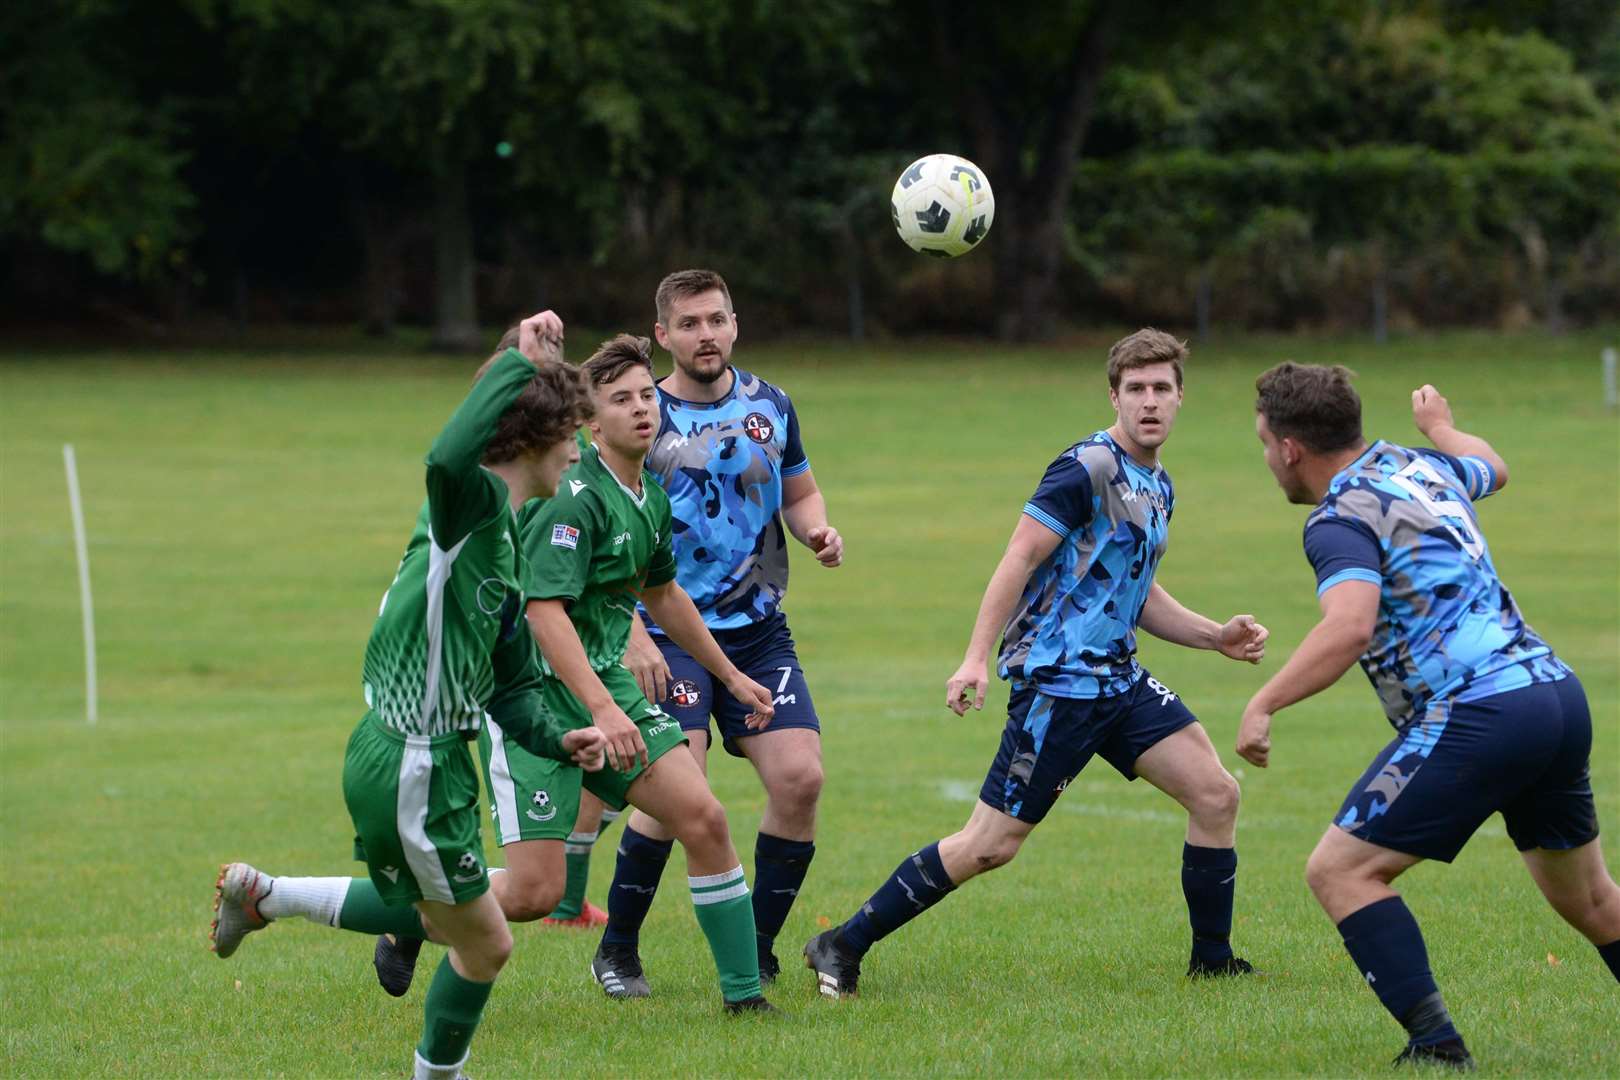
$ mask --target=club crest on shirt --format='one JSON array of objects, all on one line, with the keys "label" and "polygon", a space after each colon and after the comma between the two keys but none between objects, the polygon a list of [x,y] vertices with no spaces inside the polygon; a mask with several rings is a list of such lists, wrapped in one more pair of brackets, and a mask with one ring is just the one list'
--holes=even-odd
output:
[{"label": "club crest on shirt", "polygon": [[752,441],[761,444],[769,442],[774,434],[774,426],[767,417],[758,412],[748,414],[743,423],[744,431]]},{"label": "club crest on shirt", "polygon": [[552,545],[572,549],[577,549],[577,544],[580,534],[580,529],[560,522],[554,525],[550,541]]},{"label": "club crest on shirt", "polygon": [[682,679],[676,682],[670,689],[670,696],[675,705],[684,708],[696,707],[701,701],[701,692],[694,682]]}]

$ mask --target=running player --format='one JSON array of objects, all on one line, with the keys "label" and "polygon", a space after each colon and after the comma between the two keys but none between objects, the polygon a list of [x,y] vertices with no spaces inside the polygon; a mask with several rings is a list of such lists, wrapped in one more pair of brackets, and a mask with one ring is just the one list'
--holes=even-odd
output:
[{"label": "running player", "polygon": [[1116,343],[1109,352],[1108,375],[1115,423],[1068,448],[1051,464],[1026,507],[983,598],[963,663],[947,683],[946,706],[958,715],[982,707],[988,682],[987,657],[998,630],[1004,634],[997,672],[1012,683],[1008,722],[973,811],[962,830],[907,857],[869,900],[845,922],[814,937],[805,948],[806,964],[816,972],[821,993],[834,998],[857,993],[862,959],[873,944],[928,909],[969,878],[1007,863],[1094,753],[1100,754],[1129,781],[1140,775],[1183,805],[1189,814],[1181,877],[1193,935],[1189,976],[1236,975],[1253,970],[1229,945],[1237,862],[1234,844],[1239,791],[1201,726],[1176,694],[1142,668],[1134,657],[1137,627],[1173,643],[1218,651],[1234,660],[1259,662],[1268,631],[1247,614],[1218,624],[1185,608],[1153,580],[1167,540],[1175,493],[1158,457],[1182,405],[1185,344],[1157,330],[1143,329]]},{"label": "running player", "polygon": [[515,510],[532,497],[551,494],[574,451],[574,432],[591,407],[576,371],[560,362],[563,323],[549,310],[521,323],[519,346],[491,360],[426,457],[427,497],[393,582],[385,595],[365,655],[363,674],[367,710],[348,744],[343,777],[345,799],[356,829],[356,856],[367,863],[369,878],[274,878],[242,862],[225,865],[217,881],[211,946],[222,959],[233,954],[245,935],[287,915],[363,933],[433,938],[451,946],[426,996],[423,1032],[413,1061],[416,1080],[457,1078],[496,977],[513,946],[501,909],[488,891],[477,809],[478,775],[464,744],[488,721],[538,754],[600,769],[607,740],[601,731],[581,723],[576,731],[541,703],[539,656],[523,622],[521,556]]},{"label": "running player", "polygon": [[1487,817],[1498,810],[1534,881],[1557,912],[1590,940],[1620,980],[1620,890],[1603,864],[1589,771],[1592,726],[1585,694],[1575,675],[1528,625],[1495,570],[1473,503],[1506,486],[1508,467],[1485,439],[1456,430],[1447,401],[1429,384],[1412,394],[1414,425],[1438,450],[1363,440],[1360,402],[1345,368],[1284,363],[1259,377],[1256,427],[1268,465],[1290,503],[1315,506],[1304,527],[1304,548],[1316,576],[1322,618],[1283,667],[1249,701],[1240,726],[1237,752],[1260,768],[1268,765],[1273,714],[1332,685],[1359,659],[1396,734],[1356,782],[1307,862],[1307,881],[1371,989],[1409,1034],[1398,1059],[1471,1067],[1472,1059],[1437,989],[1418,924],[1390,882],[1425,858],[1450,862]]},{"label": "running player", "polygon": [[[675,577],[670,500],[642,465],[655,433],[657,412],[649,341],[623,334],[603,345],[582,368],[593,387],[596,412],[589,426],[595,442],[566,476],[556,497],[524,512],[523,543],[530,562],[525,584],[530,622],[544,657],[543,700],[556,714],[581,725],[594,723],[607,736],[608,769],[584,779],[584,788],[615,810],[629,803],[669,824],[686,851],[693,904],[715,958],[727,1011],[767,1009],[759,981],[752,904],[723,810],[690,753],[668,753],[687,742],[678,723],[646,699],[622,662],[638,598],[662,625],[745,710],[749,730],[763,728],[772,718],[771,694],[728,661]],[[503,904],[530,888],[547,888],[545,878],[521,872],[530,835],[541,835],[551,821],[574,822],[581,791],[581,771],[534,756],[490,724],[485,745],[497,825],[512,871]],[[635,976],[595,962],[592,973],[606,986]]]},{"label": "running player", "polygon": [[[724,749],[753,763],[767,796],[756,844],[753,904],[761,978],[769,983],[780,969],[772,948],[813,859],[816,813],[823,778],[818,717],[781,606],[788,579],[786,534],[790,533],[828,567],[840,566],[844,550],[804,452],[796,411],[784,391],[729,363],[739,328],[725,281],[711,270],[686,270],[668,275],[656,290],[656,337],[674,358],[674,371],[658,385],[659,429],[647,462],[674,507],[676,574],[729,659],[772,691],[776,713],[769,728],[756,732],[745,723],[750,705],[732,696],[654,617],[646,630],[634,624],[627,662],[649,699],[661,703],[678,719],[705,771],[713,716]],[[611,996],[640,996],[649,992],[639,955],[639,933],[670,853],[672,833],[639,811],[626,823],[609,900],[609,920],[597,956],[597,967],[619,973],[617,984],[602,984]]]}]

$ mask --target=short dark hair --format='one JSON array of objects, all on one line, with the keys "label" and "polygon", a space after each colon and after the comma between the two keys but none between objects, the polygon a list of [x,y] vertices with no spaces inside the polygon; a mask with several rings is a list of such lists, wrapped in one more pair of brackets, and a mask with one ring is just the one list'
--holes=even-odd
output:
[{"label": "short dark hair", "polygon": [[[594,414],[594,406],[580,370],[563,362],[546,360],[536,364],[536,375],[503,413],[481,459],[484,464],[500,464],[536,450],[543,450],[573,435]],[[519,329],[515,326],[506,331],[495,353],[478,368],[475,380],[481,379],[507,349],[516,347]]]},{"label": "short dark hair", "polygon": [[1258,395],[1255,407],[1276,438],[1293,438],[1315,453],[1329,453],[1352,447],[1362,442],[1361,401],[1350,381],[1356,373],[1341,365],[1307,365],[1286,361],[1264,372],[1255,382]]},{"label": "short dark hair", "polygon": [[617,381],[631,368],[641,366],[652,372],[653,368],[651,341],[645,337],[622,333],[601,343],[591,357],[580,367],[592,388]]},{"label": "short dark hair", "polygon": [[705,269],[688,269],[671,273],[661,281],[655,294],[655,305],[658,324],[667,326],[671,308],[675,301],[698,295],[716,289],[723,294],[728,311],[732,309],[732,299],[725,281],[717,272]]},{"label": "short dark hair", "polygon": [[1117,342],[1110,348],[1108,356],[1108,376],[1110,388],[1117,391],[1123,372],[1160,363],[1173,364],[1176,386],[1182,388],[1184,372],[1183,366],[1189,351],[1186,341],[1178,341],[1173,335],[1151,328],[1143,328]]}]

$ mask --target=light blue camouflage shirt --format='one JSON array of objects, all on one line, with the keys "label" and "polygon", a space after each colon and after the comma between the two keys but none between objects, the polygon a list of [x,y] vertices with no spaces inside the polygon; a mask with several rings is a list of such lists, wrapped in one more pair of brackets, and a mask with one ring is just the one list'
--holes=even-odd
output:
[{"label": "light blue camouflage shirt", "polygon": [[677,582],[690,595],[710,630],[738,628],[763,621],[776,613],[789,581],[786,537],[781,515],[783,478],[801,474],[811,468],[800,438],[797,416],[787,393],[745,371],[733,368],[733,385],[725,397],[713,403],[684,401],[659,388],[660,427],[645,464],[668,494],[672,505]]},{"label": "light blue camouflage shirt", "polygon": [[1135,462],[1102,430],[1064,451],[1050,466],[1022,512],[1063,538],[1057,547],[1032,574],[1005,629],[998,664],[999,675],[1016,683],[1033,682],[1042,694],[1084,700],[1113,696],[1130,688],[1143,674],[1135,658],[1137,624],[1165,550],[1174,502],[1173,484],[1161,465],[1150,469]]},{"label": "light blue camouflage shirt", "polygon": [[1392,725],[1399,729],[1424,716],[1434,704],[1463,703],[1565,677],[1571,672],[1529,626],[1495,569],[1472,503],[1490,493],[1495,481],[1491,466],[1478,456],[1458,458],[1430,449],[1411,449],[1379,440],[1331,480],[1326,496],[1305,522],[1304,550],[1316,573],[1319,594],[1345,581],[1367,581],[1381,588],[1378,620],[1371,644],[1360,660]]}]

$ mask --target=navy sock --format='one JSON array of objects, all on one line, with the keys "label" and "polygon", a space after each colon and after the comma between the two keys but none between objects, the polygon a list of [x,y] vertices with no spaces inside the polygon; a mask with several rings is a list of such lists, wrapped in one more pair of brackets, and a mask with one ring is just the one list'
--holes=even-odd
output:
[{"label": "navy sock", "polygon": [[1349,954],[1384,1006],[1406,1029],[1412,1044],[1430,1045],[1459,1037],[1431,973],[1425,945],[1418,924],[1400,896],[1393,896],[1362,907],[1337,925]]},{"label": "navy sock", "polygon": [[1603,946],[1597,946],[1597,950],[1618,982],[1620,979],[1620,938]]},{"label": "navy sock", "polygon": [[939,855],[938,843],[934,843],[907,857],[855,915],[840,927],[835,940],[843,949],[862,956],[874,944],[935,904],[955,888],[946,872]]},{"label": "navy sock", "polygon": [[761,832],[757,836],[755,854],[756,866],[752,897],[756,932],[762,953],[769,951],[797,896],[815,852],[813,841],[788,840]]},{"label": "navy sock", "polygon": [[642,835],[626,824],[618,847],[615,873],[608,897],[608,923],[604,931],[603,943],[636,946],[639,941],[639,932],[655,896],[658,884],[673,847],[673,840],[657,841]]},{"label": "navy sock", "polygon": [[1203,964],[1214,966],[1223,964],[1234,955],[1229,943],[1237,867],[1237,856],[1234,848],[1215,848],[1196,846],[1189,843],[1184,845],[1181,880],[1193,936],[1192,950],[1195,958]]}]

